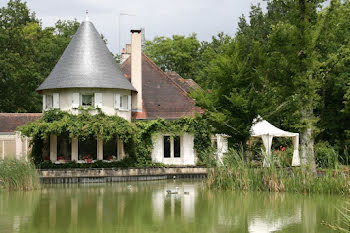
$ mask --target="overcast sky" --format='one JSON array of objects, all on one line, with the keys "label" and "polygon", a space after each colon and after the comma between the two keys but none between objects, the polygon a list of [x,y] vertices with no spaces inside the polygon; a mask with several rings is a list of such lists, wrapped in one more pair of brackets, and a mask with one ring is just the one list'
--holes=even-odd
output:
[{"label": "overcast sky", "polygon": [[[130,29],[138,29],[144,26],[146,33],[146,39],[151,40],[156,36],[170,36],[174,34],[188,35],[195,31],[199,40],[210,40],[213,35],[223,32],[233,35],[237,27],[237,23],[239,18],[242,14],[249,15],[250,5],[260,3],[265,6],[263,0],[27,0],[27,4],[31,10],[36,12],[38,18],[42,20],[43,26],[53,26],[58,19],[76,19],[81,22],[85,17],[85,10],[89,10],[89,17],[99,32],[103,34],[107,39],[109,49],[114,53],[118,52],[119,44],[119,23],[120,25],[120,42],[122,49],[130,40]],[[5,6],[8,0],[0,0],[0,6]],[[120,16],[120,13],[126,13],[134,16]]]}]

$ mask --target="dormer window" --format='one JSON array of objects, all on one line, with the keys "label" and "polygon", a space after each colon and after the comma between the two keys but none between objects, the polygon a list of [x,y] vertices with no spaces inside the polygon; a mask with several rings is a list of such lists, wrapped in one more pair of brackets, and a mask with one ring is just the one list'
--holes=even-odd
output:
[{"label": "dormer window", "polygon": [[46,102],[45,109],[52,109],[53,107],[53,95],[46,95]]},{"label": "dormer window", "polygon": [[92,94],[82,94],[82,107],[90,107],[94,106],[94,95]]}]

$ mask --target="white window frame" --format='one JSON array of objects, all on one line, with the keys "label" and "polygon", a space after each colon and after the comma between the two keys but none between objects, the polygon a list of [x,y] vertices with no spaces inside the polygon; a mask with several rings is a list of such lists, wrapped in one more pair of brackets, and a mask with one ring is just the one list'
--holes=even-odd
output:
[{"label": "white window frame", "polygon": [[78,93],[73,93],[72,96],[72,108],[75,109],[79,108],[80,104],[80,94]]},{"label": "white window frame", "polygon": [[94,107],[97,108],[101,109],[103,105],[103,94],[101,93],[94,93]]},{"label": "white window frame", "polygon": [[[120,95],[119,104],[119,109],[121,110],[128,111],[129,109],[129,97],[130,99],[129,95]],[[126,100],[124,99],[122,98],[126,98]]]},{"label": "white window frame", "polygon": [[58,109],[60,104],[59,105],[60,102],[59,93],[53,93],[52,97],[53,95],[53,104],[52,105],[54,106],[51,106],[55,109]]},{"label": "white window frame", "polygon": [[115,93],[114,96],[114,108],[118,110],[120,107],[120,94]]},{"label": "white window frame", "polygon": [[[181,159],[182,157],[182,140],[183,142],[181,135],[172,136],[168,134],[164,134],[166,135],[162,135],[162,139],[163,155],[162,154],[163,158],[164,159]],[[179,137],[180,139],[180,155],[179,157],[175,157],[174,150],[175,149],[174,146],[174,137]],[[170,157],[166,157],[164,156],[165,154],[164,141],[166,136],[170,137]]]},{"label": "white window frame", "polygon": [[[45,95],[45,110],[48,110],[53,109],[53,95],[51,94],[47,94],[49,95]],[[48,105],[50,101],[47,100],[51,99],[51,106]]]},{"label": "white window frame", "polygon": [[[80,106],[84,108],[91,108],[89,107],[95,108],[95,94],[93,93],[80,93]],[[92,96],[91,99],[92,99],[91,101],[91,105],[83,105],[83,96],[88,96],[88,95]]]}]

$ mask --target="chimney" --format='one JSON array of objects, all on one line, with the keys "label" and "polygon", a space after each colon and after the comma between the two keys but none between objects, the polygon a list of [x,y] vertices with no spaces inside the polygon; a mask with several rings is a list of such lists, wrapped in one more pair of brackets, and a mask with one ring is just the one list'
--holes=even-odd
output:
[{"label": "chimney", "polygon": [[130,53],[127,53],[125,49],[125,48],[122,49],[121,58],[121,63],[120,61],[121,64],[125,62],[123,61],[126,61],[130,55]]},{"label": "chimney", "polygon": [[131,44],[126,44],[126,52],[127,54],[131,54]]},{"label": "chimney", "polygon": [[[132,111],[135,112],[142,112],[142,71],[141,38],[141,30],[131,30],[131,82],[134,87],[137,91],[137,93],[133,93],[132,98]],[[127,51],[128,53],[128,49],[127,47]]]}]

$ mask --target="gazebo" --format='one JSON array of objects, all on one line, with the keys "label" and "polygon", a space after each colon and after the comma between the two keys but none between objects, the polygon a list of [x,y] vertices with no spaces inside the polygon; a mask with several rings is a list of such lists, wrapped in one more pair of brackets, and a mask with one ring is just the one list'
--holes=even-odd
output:
[{"label": "gazebo", "polygon": [[251,136],[254,137],[261,137],[263,141],[264,146],[266,150],[266,155],[264,159],[263,166],[266,167],[270,166],[271,150],[272,143],[273,137],[291,137],[293,141],[294,150],[293,153],[292,166],[300,166],[299,149],[299,133],[294,133],[282,130],[269,123],[269,122],[265,120],[260,116],[259,116],[253,120],[253,124],[251,128]]}]

